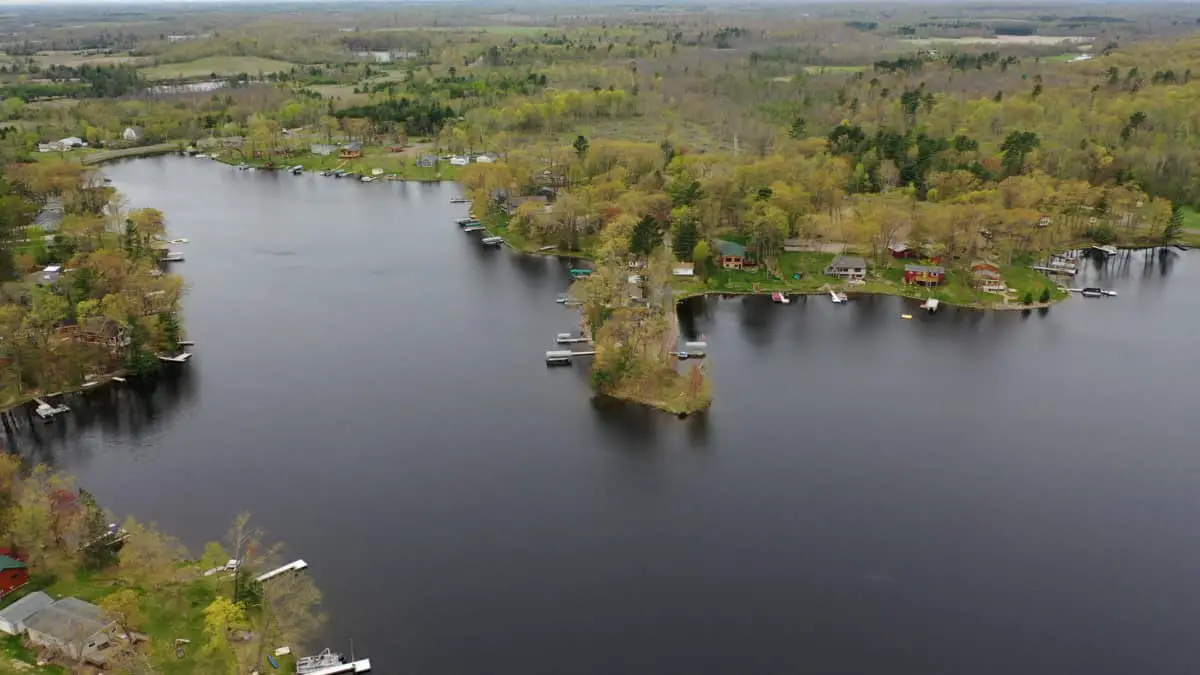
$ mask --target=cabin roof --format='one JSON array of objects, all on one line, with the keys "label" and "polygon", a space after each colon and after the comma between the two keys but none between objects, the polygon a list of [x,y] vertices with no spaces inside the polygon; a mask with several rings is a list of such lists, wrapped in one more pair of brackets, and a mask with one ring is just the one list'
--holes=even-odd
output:
[{"label": "cabin roof", "polygon": [[932,274],[945,274],[945,268],[941,266],[935,266],[911,264],[907,264],[905,267],[905,272],[912,272]]},{"label": "cabin roof", "polygon": [[746,252],[746,248],[744,245],[731,241],[718,239],[714,241],[719,251],[722,256],[745,256]]},{"label": "cabin roof", "polygon": [[866,260],[859,256],[851,256],[839,255],[832,260],[829,266],[831,268],[857,268],[865,269],[867,266]]}]

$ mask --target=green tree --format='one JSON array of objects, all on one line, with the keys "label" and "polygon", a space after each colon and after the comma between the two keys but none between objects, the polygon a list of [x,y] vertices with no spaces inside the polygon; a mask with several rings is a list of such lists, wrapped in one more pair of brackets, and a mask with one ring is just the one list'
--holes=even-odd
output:
[{"label": "green tree", "polygon": [[712,255],[709,245],[707,241],[702,240],[696,243],[692,253],[692,259],[694,263],[694,270],[696,275],[702,280],[707,279],[710,269]]},{"label": "green tree", "polygon": [[578,135],[572,145],[578,157],[581,159],[587,154],[590,145],[588,139],[582,135]]}]

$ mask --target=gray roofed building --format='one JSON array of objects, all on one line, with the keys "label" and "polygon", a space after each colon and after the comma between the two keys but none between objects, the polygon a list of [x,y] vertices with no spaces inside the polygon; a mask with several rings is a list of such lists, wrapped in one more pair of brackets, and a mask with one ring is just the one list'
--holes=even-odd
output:
[{"label": "gray roofed building", "polygon": [[0,611],[0,631],[15,635],[19,635],[25,631],[25,622],[30,616],[52,604],[53,600],[46,593],[38,591],[26,596]]},{"label": "gray roofed building", "polygon": [[417,160],[417,166],[424,168],[432,168],[436,167],[438,160],[437,156],[433,155],[425,155]]},{"label": "gray roofed building", "polygon": [[115,619],[98,606],[72,597],[66,597],[58,600],[34,613],[25,620],[25,625],[30,641],[40,646],[55,650],[75,660],[86,660],[103,663],[104,659],[97,653],[109,644],[108,631],[116,625]]},{"label": "gray roofed building", "polygon": [[830,265],[825,268],[825,274],[845,279],[861,279],[865,278],[867,267],[867,263],[864,258],[857,256],[849,256],[839,255],[834,258]]},{"label": "gray roofed building", "polygon": [[64,217],[63,203],[60,197],[48,197],[42,208],[36,216],[33,224],[38,227],[47,232],[54,231],[58,229]]}]

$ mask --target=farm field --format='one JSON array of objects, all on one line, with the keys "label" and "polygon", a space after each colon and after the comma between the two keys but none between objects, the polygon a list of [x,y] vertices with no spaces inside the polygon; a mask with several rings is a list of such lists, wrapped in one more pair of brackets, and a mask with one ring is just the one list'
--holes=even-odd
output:
[{"label": "farm field", "polygon": [[145,68],[141,71],[144,77],[150,80],[179,79],[197,78],[212,75],[224,76],[245,73],[252,75],[290,70],[295,64],[284,61],[259,57],[243,57],[223,56],[221,57],[208,57],[188,62],[164,64]]}]

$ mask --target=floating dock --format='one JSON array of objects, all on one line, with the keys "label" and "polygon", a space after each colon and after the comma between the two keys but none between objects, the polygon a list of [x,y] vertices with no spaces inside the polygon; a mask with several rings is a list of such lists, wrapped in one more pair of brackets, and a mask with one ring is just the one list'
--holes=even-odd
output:
[{"label": "floating dock", "polygon": [[172,356],[158,355],[157,357],[160,361],[174,363],[186,363],[190,358],[192,354],[189,352],[183,352],[179,354]]},{"label": "floating dock", "polygon": [[458,226],[463,227],[467,227],[465,226],[480,224],[480,221],[474,218],[469,217],[465,218],[460,218],[455,221]]},{"label": "floating dock", "polygon": [[939,308],[940,303],[938,299],[933,298],[929,298],[921,305],[921,309],[923,309],[931,313],[936,312]]},{"label": "floating dock", "polygon": [[258,576],[255,580],[260,583],[290,571],[300,571],[305,569],[309,566],[304,560],[300,559],[293,562],[270,571]]},{"label": "floating dock", "polygon": [[184,261],[184,256],[183,252],[173,251],[168,252],[159,259],[159,262],[167,263],[174,262],[180,262]]},{"label": "floating dock", "polygon": [[48,420],[53,419],[56,415],[65,413],[70,411],[70,408],[64,405],[54,406],[39,398],[32,399],[38,404],[34,412],[44,420]]}]

